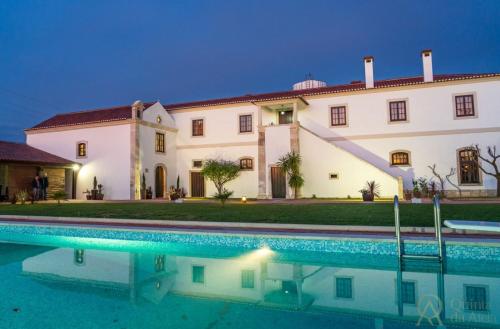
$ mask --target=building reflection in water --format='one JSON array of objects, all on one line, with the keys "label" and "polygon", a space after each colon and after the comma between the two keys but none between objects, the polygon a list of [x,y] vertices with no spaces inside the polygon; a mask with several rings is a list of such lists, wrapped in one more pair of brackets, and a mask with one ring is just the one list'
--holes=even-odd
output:
[{"label": "building reflection in water", "polygon": [[58,248],[25,259],[22,263],[23,274],[38,280],[119,291],[133,303],[160,303],[171,294],[234,301],[254,304],[264,307],[276,307],[299,311],[313,310],[347,312],[373,317],[376,327],[382,328],[384,319],[398,317],[414,321],[421,321],[425,324],[456,323],[498,324],[500,317],[500,273],[498,266],[483,266],[479,263],[468,263],[460,262],[440,264],[416,261],[403,264],[402,268],[395,266],[366,266],[361,258],[350,264],[336,259],[319,264],[302,260],[288,261],[280,258],[266,247],[238,257],[215,258],[206,256],[136,253],[102,250]]}]

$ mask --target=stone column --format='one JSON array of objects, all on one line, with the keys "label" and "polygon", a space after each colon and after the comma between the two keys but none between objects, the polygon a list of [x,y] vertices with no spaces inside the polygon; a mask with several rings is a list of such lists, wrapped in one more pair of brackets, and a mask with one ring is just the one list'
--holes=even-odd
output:
[{"label": "stone column", "polygon": [[[293,121],[290,127],[290,150],[295,153],[300,153],[299,133],[300,125],[300,124],[297,118],[298,118],[298,106],[297,102],[294,102],[293,107]],[[297,197],[300,197],[300,188],[297,192]],[[288,193],[287,196],[288,198]]]},{"label": "stone column", "polygon": [[258,109],[258,194],[257,199],[268,199],[267,190],[267,182],[266,175],[267,167],[266,163],[265,144],[265,128],[262,124],[262,107],[259,106]]},{"label": "stone column", "polygon": [[294,123],[298,122],[298,104],[296,100],[293,104],[293,114],[292,118],[293,122]]},{"label": "stone column", "polygon": [[144,106],[141,101],[137,101],[132,104],[131,108],[132,114],[132,118],[130,126],[130,200],[140,200],[140,181],[141,177],[140,158],[140,145],[139,124],[139,120],[141,120],[142,114],[143,109],[144,111]]},{"label": "stone column", "polygon": [[403,180],[402,176],[398,176],[397,178],[398,184],[398,197],[400,200],[404,200],[404,187]]},{"label": "stone column", "polygon": [[130,200],[136,200],[140,199],[140,163],[139,158],[140,154],[139,135],[139,125],[136,119],[133,119],[130,125]]},{"label": "stone column", "polygon": [[298,106],[297,102],[293,102],[293,121],[290,127],[290,148],[292,152],[299,153],[299,131],[300,125],[298,121]]}]

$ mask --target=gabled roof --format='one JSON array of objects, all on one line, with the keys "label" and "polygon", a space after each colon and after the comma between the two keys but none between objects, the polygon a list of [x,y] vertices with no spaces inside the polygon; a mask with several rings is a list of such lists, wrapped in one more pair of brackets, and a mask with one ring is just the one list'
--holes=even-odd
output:
[{"label": "gabled roof", "polygon": [[[132,119],[132,114],[131,105],[127,106],[121,106],[109,108],[91,110],[76,112],[65,113],[56,115],[30,128],[32,130],[47,128],[51,128],[63,126],[69,126],[96,123],[108,122]],[[144,105],[146,109],[154,103],[146,103]]]},{"label": "gabled roof", "polygon": [[[162,105],[166,110],[170,110],[225,105],[229,104],[248,103],[290,99],[317,95],[367,90],[364,82],[357,81],[349,84],[336,85],[310,89],[285,91],[232,97]],[[124,106],[60,114],[54,116],[26,130],[32,130],[97,123],[117,121],[131,119],[132,115],[131,106]],[[375,81],[374,89],[425,84],[429,84],[439,82],[464,80],[491,77],[500,77],[500,73],[481,73],[477,74],[450,74],[434,75],[434,82],[424,82],[422,76],[391,79]],[[146,109],[155,103],[144,103]]]},{"label": "gabled roof", "polygon": [[44,151],[38,149],[30,146],[26,144],[3,141],[0,141],[0,161],[7,162],[20,162],[42,164],[67,165],[75,164],[75,162],[60,157]]},{"label": "gabled roof", "polygon": [[[365,82],[357,81],[349,84],[336,85],[310,89],[285,91],[242,96],[181,103],[164,105],[165,109],[170,110],[187,108],[212,106],[241,103],[269,101],[326,94],[357,91],[366,89]],[[424,82],[423,76],[411,77],[374,81],[374,89],[383,88],[404,86],[433,83],[433,82]],[[481,73],[479,74],[450,74],[434,75],[434,82],[440,82],[500,76],[500,73]]]}]

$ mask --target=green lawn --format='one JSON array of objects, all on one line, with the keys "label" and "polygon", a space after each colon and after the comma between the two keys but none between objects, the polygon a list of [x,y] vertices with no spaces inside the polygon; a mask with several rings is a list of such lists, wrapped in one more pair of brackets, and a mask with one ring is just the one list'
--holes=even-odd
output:
[{"label": "green lawn", "polygon": [[[223,208],[218,204],[186,203],[182,204],[158,203],[102,203],[98,204],[82,203],[80,204],[52,204],[0,205],[0,214],[35,215],[49,216],[119,218],[214,221],[229,222],[294,223],[348,225],[372,225],[389,226],[394,224],[393,205],[384,203],[366,204],[361,203],[345,204],[228,204]],[[467,219],[500,221],[500,204],[442,204],[442,219]],[[433,210],[431,204],[401,204],[400,209],[402,226],[433,226]]]}]

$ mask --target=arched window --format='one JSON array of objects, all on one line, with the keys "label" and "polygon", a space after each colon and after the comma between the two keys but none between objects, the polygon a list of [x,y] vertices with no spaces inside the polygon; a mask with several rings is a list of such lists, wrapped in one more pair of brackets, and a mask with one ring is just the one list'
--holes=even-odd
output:
[{"label": "arched window", "polygon": [[406,151],[396,151],[391,153],[391,165],[396,166],[406,166],[410,165],[410,153]]},{"label": "arched window", "polygon": [[243,170],[253,170],[253,159],[251,158],[243,158],[241,159],[240,160],[240,169]]},{"label": "arched window", "polygon": [[477,151],[472,148],[465,148],[458,151],[459,183],[462,184],[480,184],[480,178],[478,158]]}]

